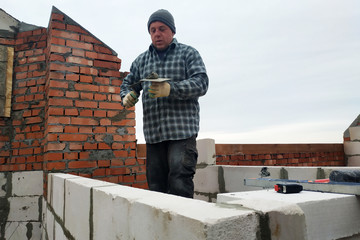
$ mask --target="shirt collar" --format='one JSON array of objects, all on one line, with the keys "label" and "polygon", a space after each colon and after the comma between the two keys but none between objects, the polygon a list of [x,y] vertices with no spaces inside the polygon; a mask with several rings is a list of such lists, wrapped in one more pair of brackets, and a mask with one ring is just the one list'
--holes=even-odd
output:
[{"label": "shirt collar", "polygon": [[[173,38],[173,39],[166,51],[170,49],[174,49],[178,43],[176,39],[177,38]],[[149,50],[152,52],[156,51],[155,47],[154,47],[152,43],[149,47]]]}]

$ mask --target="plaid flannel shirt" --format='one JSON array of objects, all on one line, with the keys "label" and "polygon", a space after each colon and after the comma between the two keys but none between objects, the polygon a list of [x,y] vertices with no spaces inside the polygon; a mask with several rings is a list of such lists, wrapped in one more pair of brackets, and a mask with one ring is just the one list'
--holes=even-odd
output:
[{"label": "plaid flannel shirt", "polygon": [[151,144],[169,140],[178,140],[188,138],[198,133],[199,129],[199,105],[198,98],[207,92],[209,82],[205,67],[201,57],[197,50],[189,46],[180,43],[174,38],[162,60],[152,45],[133,62],[130,69],[130,73],[126,76],[122,84],[120,94],[122,98],[133,89],[130,88],[131,85],[148,76],[151,72],[155,72],[162,78],[170,78],[170,94],[168,97],[154,98],[150,98],[148,92],[151,82],[142,82],[133,88],[139,96],[142,89],[143,91],[142,97],[143,109],[143,129],[146,142]]}]

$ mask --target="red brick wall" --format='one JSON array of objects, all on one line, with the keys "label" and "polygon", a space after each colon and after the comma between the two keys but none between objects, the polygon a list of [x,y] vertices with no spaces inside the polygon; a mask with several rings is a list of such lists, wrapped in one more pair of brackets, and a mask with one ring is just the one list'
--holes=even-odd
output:
[{"label": "red brick wall", "polygon": [[120,89],[124,73],[119,72],[121,61],[114,51],[70,18],[57,9],[53,8],[48,28],[40,28],[33,31],[21,32],[12,40],[0,38],[0,44],[15,46],[14,76],[13,85],[11,118],[0,118],[0,171],[44,170],[45,175],[50,172],[63,172],[133,186],[142,187],[144,180],[144,170],[141,163],[137,162],[136,155],[135,116],[134,109],[125,109],[121,106]]},{"label": "red brick wall", "polygon": [[[215,144],[216,156],[216,165],[234,165],[267,166],[345,166],[345,159],[344,155],[343,144]],[[145,164],[146,158],[146,144],[138,144],[137,151],[138,158],[141,159]]]},{"label": "red brick wall", "polygon": [[[45,67],[46,33],[46,28],[40,28],[33,31],[20,32],[13,41],[7,41],[9,46],[13,46],[15,51],[14,58],[14,67],[12,107],[11,118],[0,118],[0,141],[7,146],[1,149],[0,171],[11,171],[38,170],[42,170],[42,144],[44,125],[44,112],[45,98],[44,94],[45,78],[46,71]],[[4,39],[3,38],[0,42],[4,45]]]},{"label": "red brick wall", "polygon": [[281,166],[346,166],[344,152],[343,144],[216,144],[216,165],[250,165]]}]

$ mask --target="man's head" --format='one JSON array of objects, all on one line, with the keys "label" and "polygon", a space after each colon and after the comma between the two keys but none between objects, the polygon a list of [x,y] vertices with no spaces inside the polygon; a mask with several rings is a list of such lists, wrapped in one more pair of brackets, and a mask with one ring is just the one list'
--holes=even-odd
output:
[{"label": "man's head", "polygon": [[162,9],[160,9],[152,14],[149,19],[148,24],[148,30],[151,36],[152,42],[155,48],[159,50],[165,50],[169,45],[171,43],[176,32],[176,30],[173,16],[166,10]]}]

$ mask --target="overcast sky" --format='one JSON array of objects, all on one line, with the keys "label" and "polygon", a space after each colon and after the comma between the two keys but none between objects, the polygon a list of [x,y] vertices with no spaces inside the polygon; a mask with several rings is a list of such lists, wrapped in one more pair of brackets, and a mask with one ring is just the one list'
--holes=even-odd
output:
[{"label": "overcast sky", "polygon": [[[121,71],[129,71],[131,63],[139,54],[146,50],[151,42],[146,25],[150,14],[161,8],[167,9],[174,15],[177,32],[176,37],[178,41],[193,46],[200,52],[206,65],[210,81],[208,93],[200,98],[201,110],[201,121],[199,138],[212,138],[219,143],[343,143],[343,133],[360,113],[360,1],[356,0],[248,0],[220,1],[198,0],[161,1],[153,0],[52,0],[1,0],[0,7],[18,20],[35,25],[47,27],[49,20],[52,6],[55,6],[81,25],[117,52],[122,62]],[[136,113],[138,142],[144,143],[142,128],[142,107],[138,102]]]}]

